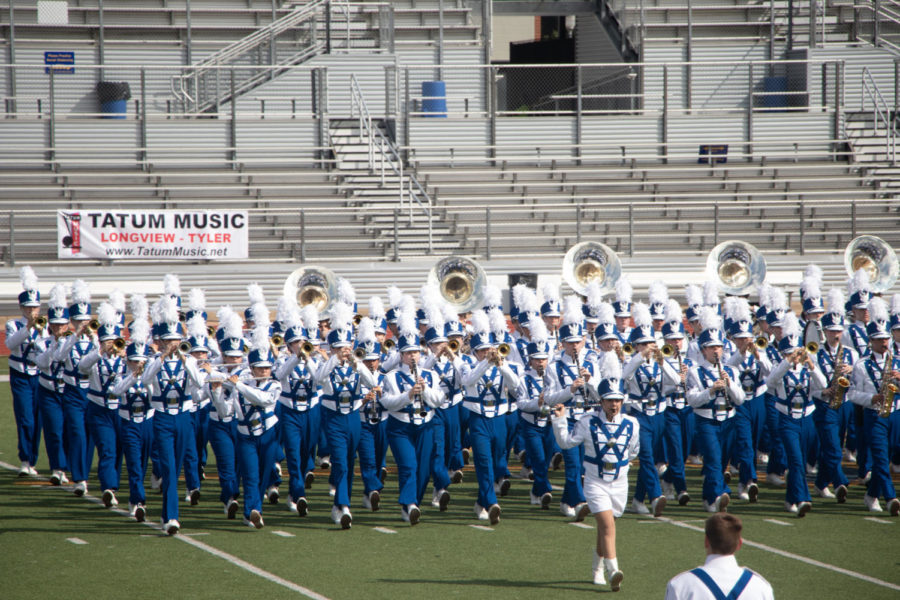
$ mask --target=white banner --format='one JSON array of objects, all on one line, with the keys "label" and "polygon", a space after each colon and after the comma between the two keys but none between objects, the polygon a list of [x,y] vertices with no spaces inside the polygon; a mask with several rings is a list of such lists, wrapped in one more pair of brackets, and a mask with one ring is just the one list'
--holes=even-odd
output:
[{"label": "white banner", "polygon": [[249,228],[247,211],[194,211],[160,210],[156,211],[90,210],[69,211],[59,210],[57,221],[59,259],[76,258],[119,260],[207,260],[248,258]]}]

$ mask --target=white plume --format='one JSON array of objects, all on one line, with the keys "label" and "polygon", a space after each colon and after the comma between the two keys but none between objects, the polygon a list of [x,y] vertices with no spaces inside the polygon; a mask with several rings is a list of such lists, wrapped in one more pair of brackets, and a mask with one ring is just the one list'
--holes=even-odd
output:
[{"label": "white plume", "polygon": [[776,310],[787,311],[788,309],[787,297],[783,289],[775,287],[772,287],[770,291],[770,301],[767,307],[770,311]]},{"label": "white plume", "polygon": [[810,277],[805,277],[802,281],[799,287],[804,298],[821,298],[820,280]]},{"label": "white plume", "polygon": [[718,287],[716,283],[712,281],[706,281],[703,285],[703,303],[708,306],[718,305],[719,303]]},{"label": "white plume", "polygon": [[592,314],[596,315],[604,301],[604,293],[598,281],[596,280],[591,280],[585,287],[586,303]]},{"label": "white plume", "polygon": [[549,337],[549,333],[543,320],[539,315],[532,313],[532,314],[528,322],[528,327],[531,340],[540,343],[546,342]]},{"label": "white plume", "polygon": [[664,282],[658,280],[651,282],[648,288],[648,297],[650,304],[665,304],[668,299],[668,293],[667,288]]},{"label": "white plume", "polygon": [[28,266],[23,266],[19,272],[19,277],[24,291],[32,291],[38,289],[38,279],[32,267]]},{"label": "white plume", "polygon": [[414,336],[418,334],[418,330],[416,323],[415,313],[408,311],[401,311],[398,316],[398,330],[401,336]]},{"label": "white plume", "polygon": [[80,279],[73,282],[72,289],[72,298],[73,304],[86,303],[90,303],[91,299],[91,295],[87,283]]},{"label": "white plume", "polygon": [[217,310],[216,315],[219,327],[219,328],[223,328],[225,326],[225,322],[228,316],[234,312],[232,307],[229,305],[223,305]]},{"label": "white plume", "polygon": [[796,316],[793,312],[789,312],[784,315],[782,322],[782,331],[784,337],[800,337],[801,333],[799,322]]},{"label": "white plume", "polygon": [[122,291],[116,288],[110,292],[109,297],[109,302],[113,307],[117,313],[121,314],[125,312],[126,304],[125,295]]},{"label": "white plume", "polygon": [[456,322],[459,320],[458,315],[454,306],[447,302],[443,302],[441,305],[441,310],[444,322],[447,323]]},{"label": "white plume", "polygon": [[622,377],[622,365],[618,359],[615,352],[606,352],[603,357],[600,366],[600,372],[604,379],[611,379],[620,380]]},{"label": "white plume", "polygon": [[308,304],[301,308],[300,314],[305,328],[311,332],[315,332],[318,328],[319,316],[318,310],[314,304]]},{"label": "white plume", "polygon": [[409,312],[415,316],[416,309],[416,305],[415,300],[411,295],[403,295],[399,305],[399,310],[402,312]]},{"label": "white plume", "polygon": [[276,320],[282,323],[287,321],[291,312],[300,310],[297,305],[296,298],[293,294],[287,294],[281,296],[279,299],[276,311]]},{"label": "white plume", "polygon": [[251,344],[254,350],[257,350],[265,356],[268,354],[270,342],[269,329],[268,324],[263,326],[254,321],[254,327],[251,333]]},{"label": "white plume", "polygon": [[368,317],[363,317],[360,321],[357,333],[357,338],[360,343],[367,343],[376,341],[375,334],[375,325],[373,320]]},{"label": "white plume", "polygon": [[679,303],[675,300],[670,298],[666,304],[666,309],[665,318],[666,322],[676,322],[681,323],[683,320],[683,313]]},{"label": "white plume", "polygon": [[148,343],[150,335],[150,326],[148,322],[145,318],[140,319],[134,319],[131,328],[130,336],[132,342],[136,344],[145,345]]},{"label": "white plume", "polygon": [[758,290],[758,294],[759,306],[768,308],[771,301],[772,285],[764,283],[759,286]]},{"label": "white plume", "polygon": [[100,304],[97,313],[97,318],[101,325],[106,326],[113,326],[118,324],[118,316],[114,307],[109,302],[104,302]]},{"label": "white plume", "polygon": [[850,289],[851,293],[861,291],[871,291],[870,279],[868,273],[863,269],[858,269],[854,274],[850,283]]},{"label": "white plume", "polygon": [[700,325],[703,330],[715,329],[722,330],[722,319],[714,308],[708,306],[704,306],[699,310],[700,321]]},{"label": "white plume", "polygon": [[207,337],[208,334],[205,321],[199,313],[190,319],[187,323],[187,332],[189,336],[201,338]]},{"label": "white plume", "polygon": [[525,283],[520,283],[511,288],[511,296],[513,304],[520,312],[525,301],[524,298],[530,289]]},{"label": "white plume", "polygon": [[686,305],[689,307],[696,307],[703,304],[703,297],[701,288],[693,284],[685,285],[685,291]]},{"label": "white plume", "polygon": [[490,324],[487,315],[482,311],[473,311],[470,322],[474,334],[478,335],[488,333],[490,332]]},{"label": "white plume", "polygon": [[808,264],[804,271],[804,278],[814,278],[821,284],[823,280],[823,270],[818,266],[814,264]]},{"label": "white plume", "polygon": [[250,310],[250,315],[253,322],[254,329],[263,326],[267,328],[270,326],[270,318],[268,309],[264,303],[258,302],[251,305]]},{"label": "white plume", "polygon": [[206,308],[206,299],[204,290],[194,286],[189,293],[189,307],[191,311],[198,312],[203,312]]},{"label": "white plume", "polygon": [[295,305],[291,309],[287,311],[282,322],[284,329],[293,328],[303,328],[303,323],[299,307]]},{"label": "white plume", "polygon": [[498,308],[493,308],[488,311],[488,317],[491,330],[494,334],[499,336],[508,332],[508,325],[505,317],[502,311]]},{"label": "white plume", "polygon": [[607,302],[601,304],[597,314],[598,314],[599,324],[610,324],[615,323],[615,312],[611,304]]},{"label": "white plume", "polygon": [[330,310],[330,317],[331,327],[334,329],[351,329],[353,315],[352,308],[348,305],[341,302],[335,302]]},{"label": "white plume", "polygon": [[544,303],[559,303],[560,299],[559,289],[558,286],[548,283],[541,286],[541,291]]},{"label": "white plume", "polygon": [[729,318],[735,322],[739,322],[743,321],[752,322],[752,318],[749,303],[745,298],[736,298],[737,301],[732,304],[730,308]]},{"label": "white plume", "polygon": [[580,299],[575,295],[567,295],[564,300],[564,304],[562,314],[562,323],[565,325],[570,325],[583,322],[584,318],[583,309],[583,305]]},{"label": "white plume", "polygon": [[371,296],[368,301],[369,311],[369,317],[374,321],[379,322],[385,318],[385,308],[382,299],[378,296]]},{"label": "white plume", "polygon": [[829,290],[828,297],[828,306],[827,308],[828,312],[840,315],[844,315],[845,311],[846,296],[841,288],[834,287]]},{"label": "white plume", "polygon": [[159,313],[158,311],[159,322],[164,322],[173,325],[178,323],[179,319],[177,306],[175,300],[168,296],[162,296],[159,301]]},{"label": "white plume", "polygon": [[889,316],[887,303],[881,297],[873,297],[869,303],[869,312],[871,320],[877,322],[889,321]]},{"label": "white plume", "polygon": [[735,309],[735,306],[739,298],[732,296],[725,296],[723,303],[723,313],[728,320],[733,320],[732,315]]},{"label": "white plume", "polygon": [[632,302],[633,294],[633,289],[630,283],[624,275],[617,280],[615,287],[617,301],[622,302]]},{"label": "white plume", "polygon": [[351,282],[347,279],[340,276],[337,280],[337,296],[339,301],[343,302],[352,308],[356,303],[356,294]]},{"label": "white plume", "polygon": [[50,292],[49,306],[52,308],[61,308],[66,306],[66,289],[64,285],[60,283],[56,283],[52,288]]},{"label": "white plume", "polygon": [[534,313],[540,313],[540,305],[537,294],[532,288],[526,288],[525,292],[522,295],[522,303],[518,305],[519,312]]},{"label": "white plume", "polygon": [[391,307],[396,309],[401,303],[403,297],[403,293],[401,289],[395,285],[390,285],[387,290],[388,298],[388,303]]},{"label": "white plume", "polygon": [[442,300],[439,288],[436,284],[428,284],[426,283],[420,287],[419,294],[419,302],[423,309],[424,310],[428,304],[436,304]]},{"label": "white plume", "polygon": [[652,326],[652,319],[648,304],[638,302],[633,305],[632,312],[634,323],[636,327],[645,327]]},{"label": "white plume", "polygon": [[153,323],[159,323],[163,320],[161,315],[162,303],[161,299],[159,299],[150,306],[149,311],[149,316]]},{"label": "white plume", "polygon": [[223,328],[224,337],[227,339],[240,339],[243,335],[243,323],[241,317],[234,311],[227,307],[229,310],[226,314],[222,315],[220,310],[220,324]]},{"label": "white plume", "polygon": [[439,335],[443,335],[444,331],[445,321],[440,302],[430,302],[423,307],[430,327],[434,329]]},{"label": "white plume", "polygon": [[247,290],[250,303],[251,306],[255,304],[260,303],[265,304],[265,298],[263,290],[261,286],[257,283],[252,283],[247,286]]},{"label": "white plume", "polygon": [[180,296],[181,292],[180,281],[178,276],[174,274],[166,274],[164,277],[164,294],[171,296]]},{"label": "white plume", "polygon": [[891,315],[900,315],[900,293],[892,295],[891,306]]},{"label": "white plume", "polygon": [[487,284],[484,289],[484,293],[483,306],[485,307],[502,306],[502,293],[499,287],[492,284]]}]

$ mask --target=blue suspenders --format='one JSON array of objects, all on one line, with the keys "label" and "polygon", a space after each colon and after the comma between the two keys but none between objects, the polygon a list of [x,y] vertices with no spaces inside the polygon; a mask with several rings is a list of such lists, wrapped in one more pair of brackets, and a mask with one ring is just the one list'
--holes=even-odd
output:
[{"label": "blue suspenders", "polygon": [[689,571],[698,578],[709,590],[717,600],[737,600],[748,584],[754,574],[748,569],[744,569],[741,576],[735,585],[727,595],[723,592],[708,574],[699,567]]}]

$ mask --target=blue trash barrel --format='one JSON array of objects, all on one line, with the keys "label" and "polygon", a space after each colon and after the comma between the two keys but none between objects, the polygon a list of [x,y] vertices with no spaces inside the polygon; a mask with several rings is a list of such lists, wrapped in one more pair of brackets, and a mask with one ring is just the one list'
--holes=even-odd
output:
[{"label": "blue trash barrel", "polygon": [[787,77],[765,77],[763,82],[764,92],[761,104],[763,108],[786,108],[788,105],[788,96],[784,94],[787,90]]},{"label": "blue trash barrel", "polygon": [[424,81],[422,84],[422,111],[426,117],[430,117],[447,118],[446,90],[445,81]]},{"label": "blue trash barrel", "polygon": [[128,82],[119,82],[101,81],[97,83],[96,90],[100,106],[100,112],[103,113],[102,118],[117,119],[126,119],[127,103],[131,96]]},{"label": "blue trash barrel", "polygon": [[104,113],[102,117],[108,119],[125,119],[127,110],[127,100],[114,100],[116,101],[102,102],[101,105],[101,113]]}]

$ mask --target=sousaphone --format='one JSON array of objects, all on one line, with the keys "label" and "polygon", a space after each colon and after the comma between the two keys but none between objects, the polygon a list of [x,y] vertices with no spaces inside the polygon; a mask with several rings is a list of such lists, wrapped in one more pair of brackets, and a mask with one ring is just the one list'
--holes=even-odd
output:
[{"label": "sousaphone", "polygon": [[482,304],[487,283],[487,277],[482,267],[475,261],[462,256],[450,256],[439,260],[430,270],[427,277],[427,285],[437,285],[443,298],[454,307],[458,314],[469,312]]},{"label": "sousaphone", "polygon": [[898,258],[893,248],[882,239],[872,235],[863,235],[852,240],[845,249],[844,262],[848,275],[852,277],[857,270],[862,269],[866,271],[869,276],[872,292],[882,292],[891,288],[896,283],[898,276]]},{"label": "sousaphone", "polygon": [[295,294],[300,308],[312,303],[320,313],[324,312],[333,302],[337,295],[336,277],[332,271],[326,268],[318,266],[306,266],[293,271],[286,280],[284,286],[284,295]]},{"label": "sousaphone", "polygon": [[586,286],[593,281],[599,282],[602,292],[608,292],[614,289],[616,282],[621,276],[621,264],[615,252],[607,246],[599,242],[588,241],[577,244],[568,250],[563,260],[562,273],[563,277],[570,287],[578,294],[586,295]]},{"label": "sousaphone", "polygon": [[717,282],[719,289],[726,294],[736,296],[746,295],[763,283],[766,277],[766,262],[761,252],[751,244],[737,240],[729,240],[719,244],[708,254],[706,273],[707,277]]}]

